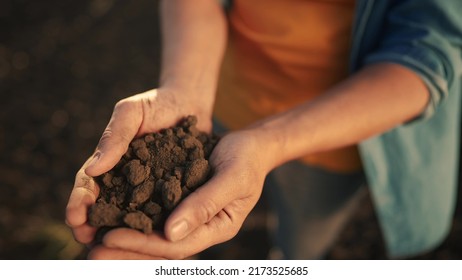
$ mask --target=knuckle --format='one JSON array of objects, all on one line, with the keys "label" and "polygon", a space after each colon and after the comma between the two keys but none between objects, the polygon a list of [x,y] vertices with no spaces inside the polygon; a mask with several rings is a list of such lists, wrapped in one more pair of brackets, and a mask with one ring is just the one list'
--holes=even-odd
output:
[{"label": "knuckle", "polygon": [[113,129],[107,128],[103,131],[103,132],[99,142],[99,145],[103,145],[110,139],[111,139],[114,134],[112,130]]},{"label": "knuckle", "polygon": [[241,223],[236,223],[236,221],[232,221],[230,220],[226,222],[223,222],[220,226],[219,231],[225,233],[223,236],[223,240],[220,241],[223,242],[224,242],[229,240],[235,237],[238,233],[242,225]]},{"label": "knuckle", "polygon": [[141,102],[143,105],[144,106],[148,108],[148,109],[152,109],[154,107],[154,103],[153,96],[143,95],[141,98]]},{"label": "knuckle", "polygon": [[114,118],[125,115],[128,112],[135,111],[133,110],[139,109],[140,104],[139,100],[133,98],[133,96],[118,101],[115,105],[113,111],[112,118]]},{"label": "knuckle", "polygon": [[107,146],[108,144],[112,145],[112,149],[120,149],[116,152],[120,153],[124,153],[126,150],[131,140],[126,135],[126,133],[117,133],[116,135],[112,129],[108,127],[103,131],[102,135],[98,144],[98,149],[100,150],[104,150]]},{"label": "knuckle", "polygon": [[74,216],[75,208],[75,207],[67,205],[65,211],[65,223],[74,233],[75,229],[74,228],[80,225],[77,220],[76,222]]},{"label": "knuckle", "polygon": [[98,190],[98,187],[94,179],[89,176],[88,176],[83,172],[85,171],[79,171],[75,178],[74,187],[74,189],[86,189],[92,193],[93,194],[97,194]]},{"label": "knuckle", "polygon": [[114,107],[116,111],[117,110],[128,106],[132,103],[132,100],[129,98],[125,98],[123,99],[122,99],[117,102],[116,103]]},{"label": "knuckle", "polygon": [[74,232],[75,240],[81,244],[85,245],[91,242],[87,236],[84,236],[80,234],[77,231],[75,234]]},{"label": "knuckle", "polygon": [[216,203],[212,200],[210,199],[206,199],[200,202],[202,203],[197,207],[198,215],[199,218],[201,223],[206,223],[210,221],[216,214],[218,211]]}]

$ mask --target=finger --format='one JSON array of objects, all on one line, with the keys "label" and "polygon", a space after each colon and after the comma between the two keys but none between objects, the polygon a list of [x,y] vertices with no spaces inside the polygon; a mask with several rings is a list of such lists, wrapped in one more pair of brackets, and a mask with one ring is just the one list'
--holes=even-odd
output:
[{"label": "finger", "polygon": [[126,151],[130,142],[136,135],[142,123],[142,116],[143,112],[141,103],[136,101],[136,99],[126,99],[117,103],[115,107],[111,118],[98,144],[94,154],[88,166],[85,170],[86,174],[93,177],[98,176],[114,167]]},{"label": "finger", "polygon": [[220,211],[209,223],[200,226],[193,232],[183,239],[175,242],[169,241],[161,233],[155,233],[147,235],[135,230],[123,228],[112,230],[105,235],[103,239],[103,244],[109,248],[132,251],[168,259],[184,259],[194,255],[214,245],[228,240],[235,236],[240,226],[234,223],[224,211]]},{"label": "finger", "polygon": [[183,238],[200,226],[212,220],[218,212],[220,212],[224,207],[237,198],[236,196],[238,191],[234,180],[230,180],[226,170],[217,174],[213,177],[204,185],[200,187],[181,202],[167,220],[165,226],[165,234],[168,240],[177,241]]},{"label": "finger", "polygon": [[70,227],[74,228],[82,225],[86,223],[87,219],[87,211],[89,206],[95,203],[97,197],[99,193],[99,188],[93,179],[86,175],[83,168],[77,173],[76,177],[73,190],[72,190],[66,209],[66,222]]},{"label": "finger", "polygon": [[97,246],[90,251],[87,258],[93,260],[145,260],[156,259],[158,260],[163,258],[154,257],[150,255],[142,254],[134,252],[126,251],[118,249],[109,248],[102,246]]},{"label": "finger", "polygon": [[90,244],[94,239],[95,233],[96,235],[97,228],[91,226],[87,224],[83,224],[83,225],[76,227],[72,228],[74,239],[83,244]]}]

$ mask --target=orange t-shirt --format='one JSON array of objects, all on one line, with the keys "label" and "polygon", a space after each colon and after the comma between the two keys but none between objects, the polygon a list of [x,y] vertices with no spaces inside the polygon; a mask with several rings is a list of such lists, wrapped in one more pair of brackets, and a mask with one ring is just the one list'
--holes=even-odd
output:
[{"label": "orange t-shirt", "polygon": [[[230,27],[229,42],[223,63],[218,89],[214,115],[225,125],[231,129],[239,129],[268,116],[288,110],[301,103],[306,102],[320,95],[347,76],[349,48],[354,11],[354,0],[234,0],[229,16]],[[309,164],[340,172],[352,172],[362,168],[356,145],[335,150],[304,156],[301,160]]]}]

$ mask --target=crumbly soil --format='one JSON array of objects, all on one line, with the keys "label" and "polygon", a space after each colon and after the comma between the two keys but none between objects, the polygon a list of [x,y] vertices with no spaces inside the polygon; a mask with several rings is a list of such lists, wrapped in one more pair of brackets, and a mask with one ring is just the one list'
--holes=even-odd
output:
[{"label": "crumbly soil", "polygon": [[168,216],[183,199],[200,186],[205,183],[210,176],[211,170],[208,159],[218,139],[216,136],[199,131],[196,127],[197,120],[196,116],[187,116],[176,126],[132,140],[125,154],[113,169],[95,178],[100,187],[100,194],[95,204],[91,206],[89,213],[89,224],[95,227],[128,227],[139,230],[148,234],[155,230],[162,230],[164,222]]}]

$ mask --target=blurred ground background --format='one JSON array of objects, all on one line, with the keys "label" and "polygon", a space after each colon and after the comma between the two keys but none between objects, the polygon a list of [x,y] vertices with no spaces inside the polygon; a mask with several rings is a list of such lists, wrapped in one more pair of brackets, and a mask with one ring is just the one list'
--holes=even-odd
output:
[{"label": "blurred ground background", "polygon": [[[85,257],[85,249],[73,241],[71,233],[64,224],[64,209],[72,186],[75,173],[94,148],[110,116],[112,108],[116,101],[127,96],[153,88],[157,85],[160,52],[157,8],[158,0],[121,1],[107,0],[54,1],[0,0],[0,190],[0,259],[80,259]],[[362,206],[327,257],[329,259],[385,259],[382,240],[370,201],[367,197]],[[263,200],[246,221],[242,230],[235,239],[205,252],[197,257],[219,259],[265,259],[270,251],[265,221],[267,210]],[[433,252],[417,257],[423,259],[460,259],[462,255],[462,215],[458,207],[451,234],[443,244]]]}]

